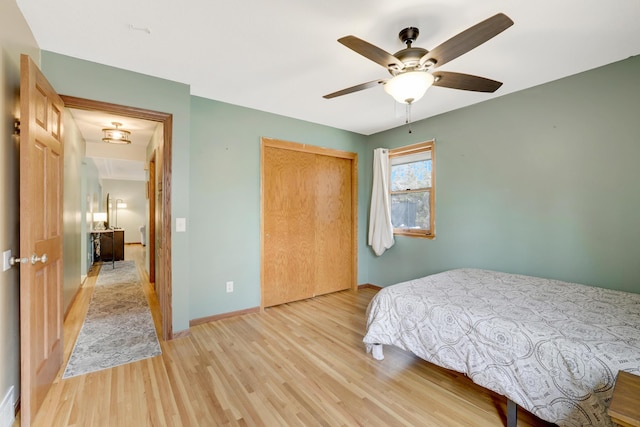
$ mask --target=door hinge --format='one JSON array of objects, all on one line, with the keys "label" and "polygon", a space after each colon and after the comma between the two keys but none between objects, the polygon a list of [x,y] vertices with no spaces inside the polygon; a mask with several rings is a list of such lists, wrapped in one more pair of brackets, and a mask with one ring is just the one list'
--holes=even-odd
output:
[{"label": "door hinge", "polygon": [[16,135],[20,135],[20,121],[19,119],[15,119],[14,122],[14,129],[13,134]]}]

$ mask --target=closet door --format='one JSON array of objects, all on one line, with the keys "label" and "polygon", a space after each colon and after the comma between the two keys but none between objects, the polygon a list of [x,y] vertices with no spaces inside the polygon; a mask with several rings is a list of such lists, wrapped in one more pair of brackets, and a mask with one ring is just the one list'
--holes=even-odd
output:
[{"label": "closet door", "polygon": [[319,295],[346,289],[352,286],[354,268],[351,254],[355,243],[351,232],[354,219],[352,221],[351,166],[352,161],[348,159],[323,155],[315,155],[315,203],[314,210],[315,220],[314,224],[315,266],[315,295]]},{"label": "closet door", "polygon": [[264,255],[264,307],[307,298],[313,296],[315,286],[314,277],[314,216],[309,213],[314,211],[315,201],[313,197],[314,177],[314,154],[269,147],[265,147],[264,156]]},{"label": "closet door", "polygon": [[355,176],[357,169],[357,154],[262,138],[262,306],[266,307],[312,297],[317,295],[356,287],[355,280],[355,221],[357,209],[355,198]]}]

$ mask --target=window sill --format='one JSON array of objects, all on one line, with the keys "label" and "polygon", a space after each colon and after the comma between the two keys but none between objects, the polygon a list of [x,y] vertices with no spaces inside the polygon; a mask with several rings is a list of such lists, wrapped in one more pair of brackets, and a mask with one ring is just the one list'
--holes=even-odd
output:
[{"label": "window sill", "polygon": [[436,238],[435,234],[427,234],[423,232],[403,231],[394,231],[394,236],[402,236],[420,238],[426,239],[433,240]]}]

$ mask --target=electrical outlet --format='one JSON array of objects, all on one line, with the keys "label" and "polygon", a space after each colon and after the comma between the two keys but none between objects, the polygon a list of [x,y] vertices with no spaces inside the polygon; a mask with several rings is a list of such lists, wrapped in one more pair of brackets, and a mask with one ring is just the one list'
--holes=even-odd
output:
[{"label": "electrical outlet", "polygon": [[233,292],[234,285],[233,281],[227,281],[226,284],[226,292],[229,293]]}]

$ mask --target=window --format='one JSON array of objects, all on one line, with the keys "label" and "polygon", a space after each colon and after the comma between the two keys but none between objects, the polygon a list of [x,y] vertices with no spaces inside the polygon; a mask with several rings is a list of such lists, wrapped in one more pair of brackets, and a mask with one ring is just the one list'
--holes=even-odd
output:
[{"label": "window", "polygon": [[435,180],[434,165],[435,161],[434,140],[389,150],[390,170],[390,185],[391,217],[395,235],[405,235],[418,237],[435,238],[434,226],[435,200]]}]

